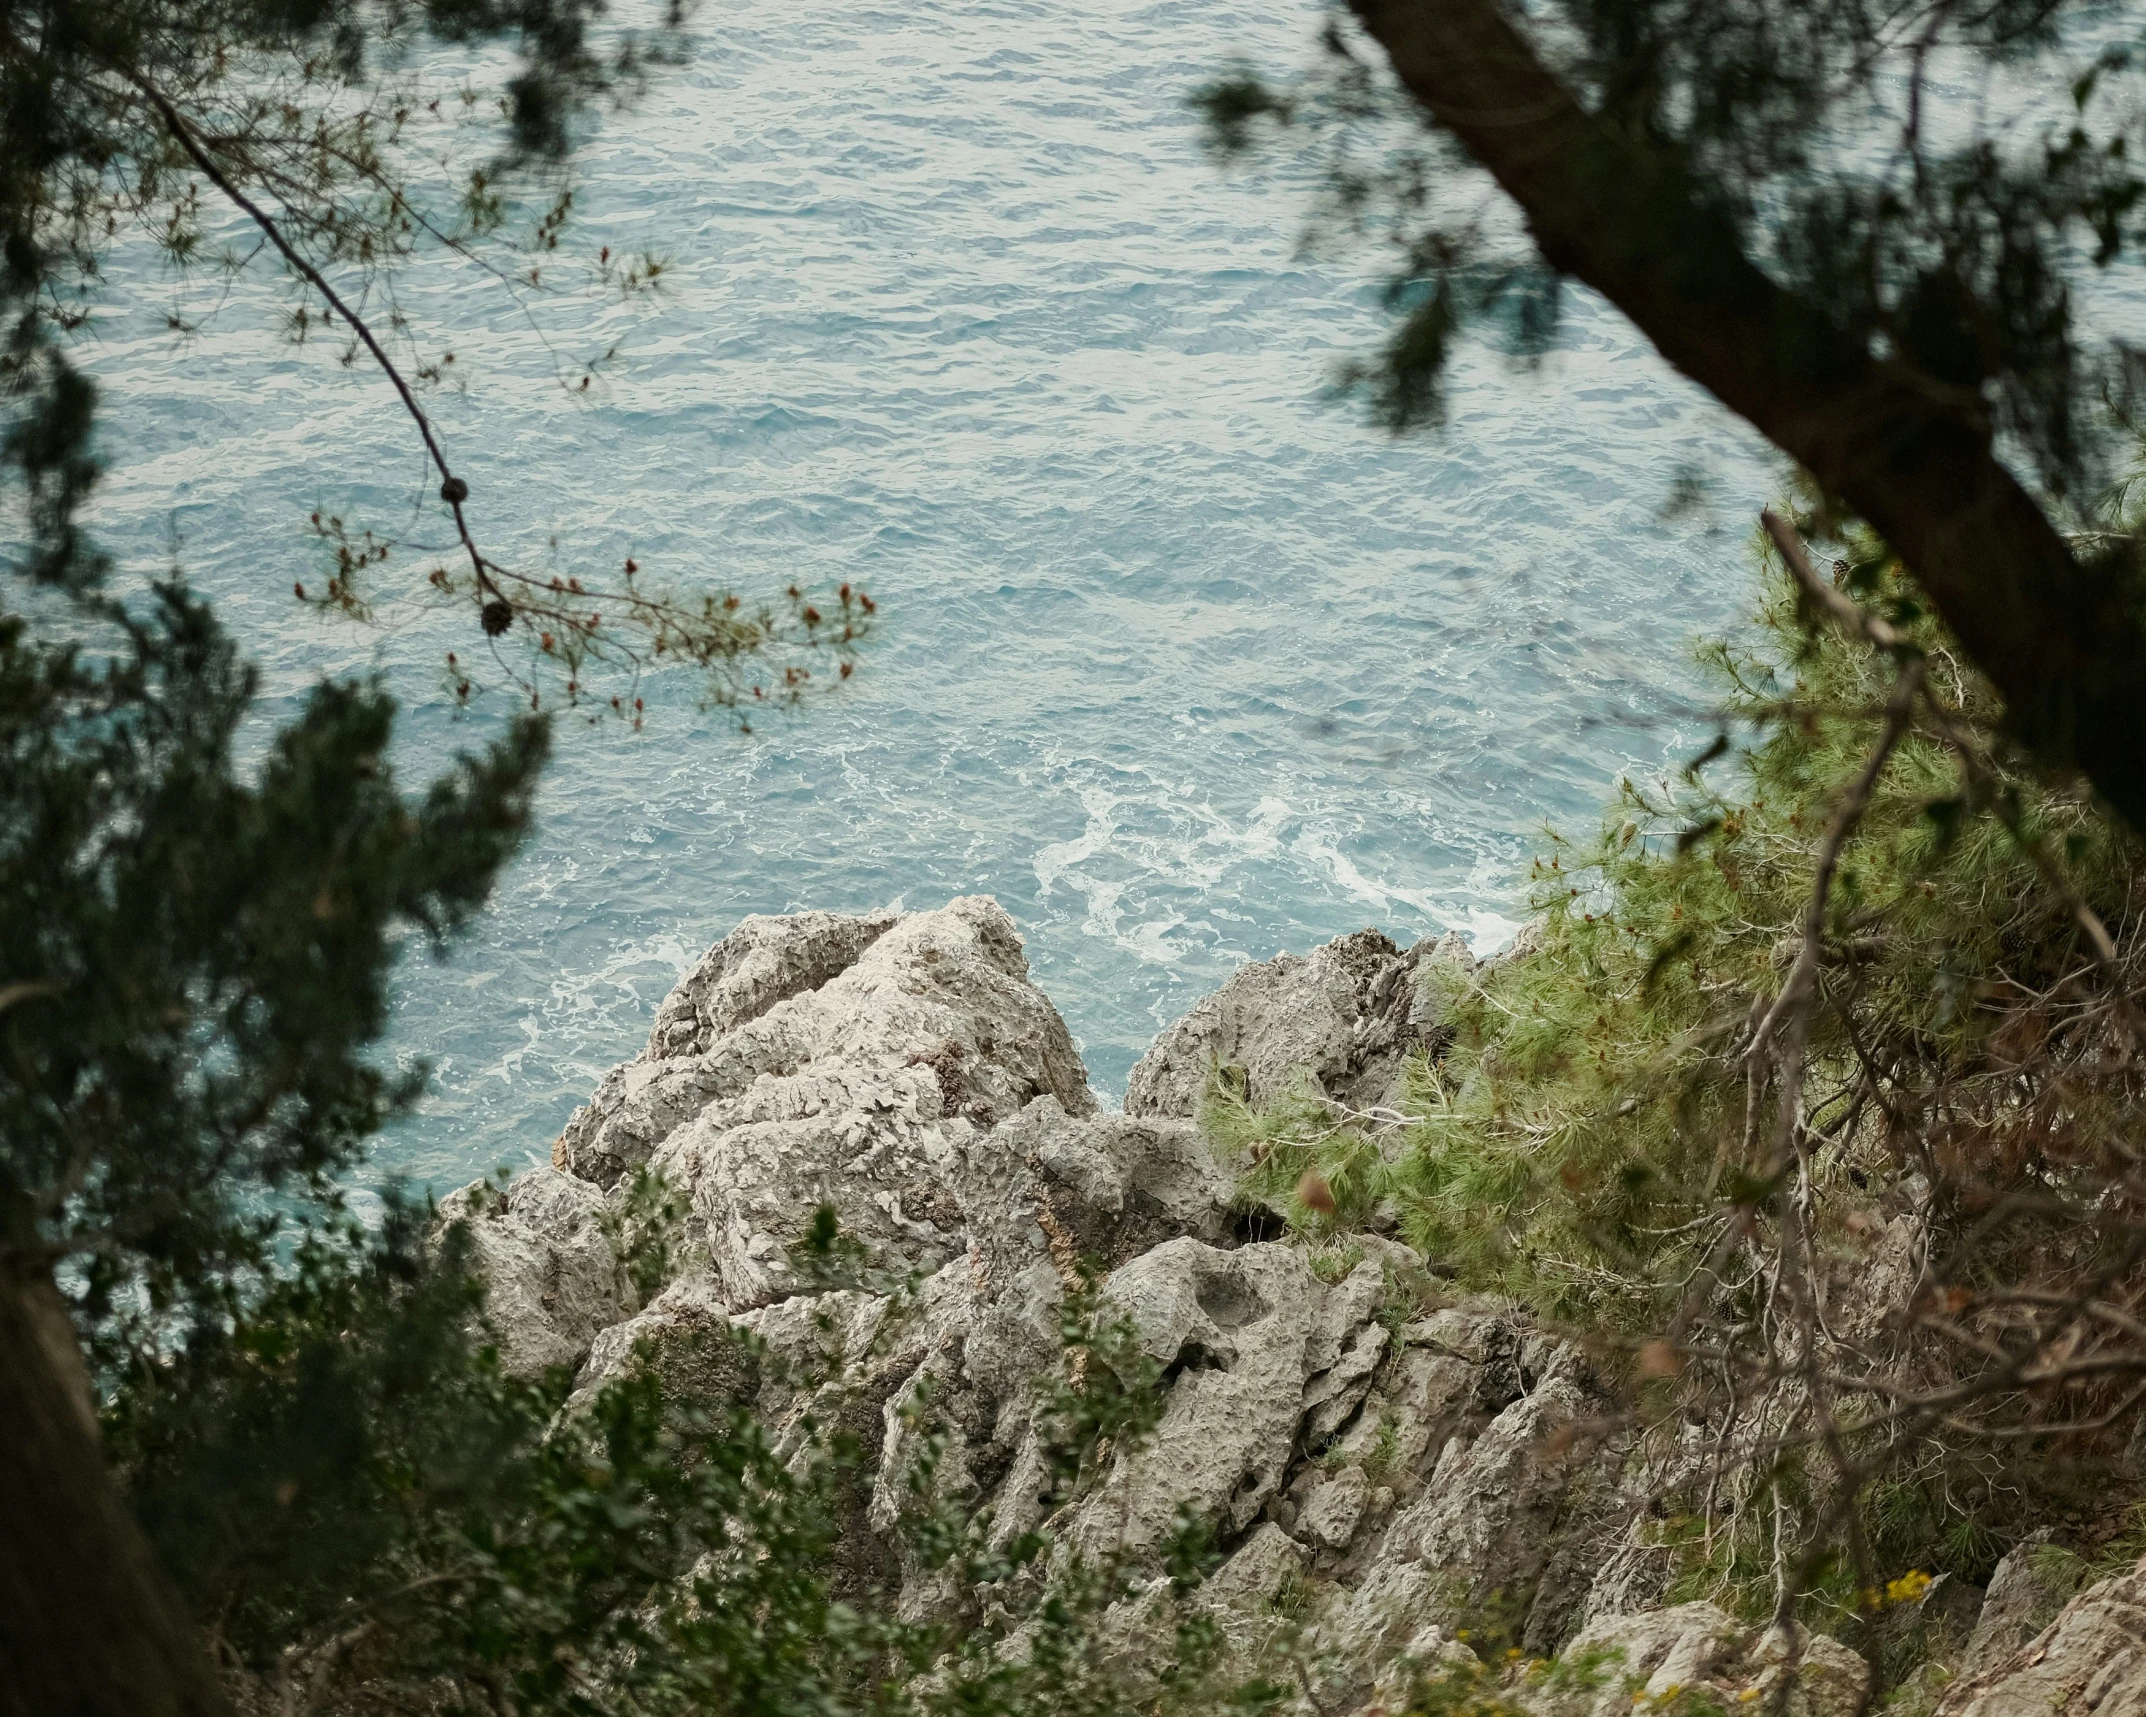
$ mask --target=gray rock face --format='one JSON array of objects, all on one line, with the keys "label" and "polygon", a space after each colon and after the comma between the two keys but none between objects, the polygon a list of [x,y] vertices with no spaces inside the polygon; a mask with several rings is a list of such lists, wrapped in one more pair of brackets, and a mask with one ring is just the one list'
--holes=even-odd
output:
[{"label": "gray rock face", "polygon": [[1191,1117],[1214,1068],[1235,1069],[1253,1103],[1270,1101],[1308,1072],[1326,1095],[1363,1110],[1388,1103],[1405,1055],[1437,1041],[1441,1026],[1438,998],[1425,980],[1425,968],[1438,963],[1470,972],[1475,965],[1464,943],[1454,933],[1403,952],[1380,932],[1368,929],[1322,946],[1305,957],[1287,954],[1241,967],[1219,991],[1161,1034],[1130,1075],[1125,1105],[1127,1115]]},{"label": "gray rock face", "polygon": [[692,1239],[710,1255],[726,1302],[739,1309],[777,1299],[795,1288],[792,1256],[816,1208],[832,1207],[873,1268],[934,1270],[966,1246],[953,1180],[965,1137],[1013,1116],[1035,1096],[1051,1096],[1067,1114],[1091,1115],[1097,1107],[1062,1019],[1030,982],[1017,934],[995,902],[976,896],[891,921],[818,915],[750,920],[709,954],[664,1004],[650,1054],[614,1072],[559,1138],[553,1160],[572,1173],[605,1185],[645,1162],[693,1207]]},{"label": "gray rock face", "polygon": [[1302,1577],[1306,1567],[1302,1549],[1289,1535],[1270,1522],[1257,1528],[1202,1588],[1201,1595],[1241,1646],[1251,1642],[1258,1621],[1267,1615],[1289,1585]]},{"label": "gray rock face", "polygon": [[854,964],[863,951],[897,921],[893,914],[858,916],[810,911],[796,916],[749,916],[717,944],[678,983],[659,1009],[642,1059],[670,1059],[705,1053],[718,1039],[763,1014],[779,1002],[821,987]]},{"label": "gray rock face", "polygon": [[1438,1571],[1448,1589],[1447,1604],[1455,1619],[1493,1606],[1530,1604],[1552,1554],[1569,1486],[1590,1450],[1575,1433],[1594,1409],[1571,1379],[1557,1378],[1504,1409],[1473,1442],[1448,1441],[1421,1499],[1396,1520],[1388,1538],[1394,1553]]},{"label": "gray rock face", "polygon": [[[522,1183],[480,1239],[518,1350],[580,1365],[580,1391],[649,1365],[676,1398],[749,1407],[780,1441],[807,1418],[854,1434],[875,1477],[853,1525],[860,1566],[898,1563],[896,1517],[927,1433],[938,1493],[991,1513],[1001,1543],[1040,1523],[1048,1478],[1039,1389],[1061,1370],[1060,1306],[1087,1271],[1103,1273],[1103,1315],[1128,1321],[1168,1388],[1159,1425],[1144,1445],[1117,1458],[1055,1528],[1072,1545],[1141,1557],[1155,1551],[1187,1504],[1206,1513],[1234,1557],[1211,1599],[1234,1628],[1300,1574],[1332,1615],[1321,1627],[1355,1643],[1348,1683],[1366,1687],[1391,1653],[1490,1590],[1533,1589],[1567,1532],[1572,1475],[1596,1458],[1591,1446],[1544,1447],[1586,1402],[1575,1361],[1499,1307],[1441,1304],[1421,1259],[1398,1243],[1364,1235],[1353,1270],[1323,1281],[1294,1244],[1240,1244],[1233,1183],[1182,1113],[1099,1114],[1061,1020],[1031,984],[1010,922],[989,900],[902,916],[748,919],[685,976],[663,1006],[644,1055],[613,1073],[560,1137],[556,1170]],[[1415,981],[1425,957],[1466,960],[1457,944],[1404,954],[1370,933],[1241,976],[1222,1011],[1228,1051],[1252,1055],[1254,1093],[1292,1078],[1297,1055],[1337,1092],[1363,1101],[1434,1024]],[[637,1309],[622,1300],[599,1216],[643,1163],[687,1202],[683,1274]],[[835,1209],[859,1287],[835,1287],[804,1272],[799,1244],[820,1207]],[[1206,1068],[1197,1014],[1143,1064]],[[581,1284],[562,1303],[551,1277]],[[934,1602],[921,1580],[903,1602]]]},{"label": "gray rock face", "polygon": [[704,1281],[689,1279],[672,1283],[636,1314],[597,1333],[577,1374],[577,1394],[586,1398],[604,1383],[628,1374],[637,1364],[646,1364],[662,1379],[668,1398],[709,1407],[754,1401],[759,1385],[759,1368],[746,1360],[741,1345],[732,1340],[734,1325],[727,1308]]},{"label": "gray rock face", "polygon": [[[1141,1557],[1155,1551],[1187,1504],[1204,1512],[1234,1557],[1211,1599],[1240,1631],[1282,1583],[1305,1582],[1348,1689],[1369,1688],[1385,1661],[1491,1599],[1532,1605],[1531,1629],[1551,1643],[1578,1620],[1575,1597],[1549,1575],[1575,1552],[1576,1506],[1603,1452],[1568,1431],[1593,1409],[1579,1360],[1500,1306],[1443,1303],[1417,1255],[1395,1242],[1359,1236],[1361,1263],[1324,1281],[1294,1244],[1240,1244],[1232,1183],[1187,1117],[1211,1053],[1243,1057],[1255,1098],[1309,1069],[1344,1101],[1363,1102],[1437,1023],[1416,980],[1426,958],[1466,960],[1457,944],[1402,953],[1372,933],[1248,972],[1156,1046],[1127,1115],[1100,1115],[1062,1021],[1031,983],[1011,924],[989,900],[901,916],[750,919],[699,962],[664,1003],[644,1055],[612,1073],[558,1141],[555,1170],[520,1182],[498,1212],[464,1194],[493,1283],[493,1308],[519,1364],[578,1363],[581,1391],[648,1365],[676,1398],[749,1407],[780,1441],[808,1418],[854,1435],[874,1476],[844,1551],[883,1571],[900,1563],[895,1520],[927,1434],[939,1494],[991,1513],[999,1542],[1040,1524],[1048,1484],[1040,1389],[1061,1371],[1060,1306],[1088,1270],[1104,1273],[1103,1314],[1129,1322],[1168,1390],[1154,1435],[1116,1458],[1055,1528],[1071,1545]],[[682,1274],[638,1309],[625,1301],[603,1218],[643,1163],[687,1202]],[[798,1245],[822,1205],[837,1212],[855,1287],[812,1279]],[[920,1579],[903,1602],[936,1602]]]},{"label": "gray rock face", "polygon": [[987,1272],[1014,1272],[1048,1258],[1062,1271],[1088,1261],[1110,1270],[1169,1240],[1185,1236],[1221,1246],[1232,1242],[1234,1184],[1187,1121],[1135,1121],[1119,1115],[1070,1116],[1057,1098],[1046,1095],[995,1128],[964,1136],[951,1174],[971,1248]]},{"label": "gray rock face", "polygon": [[1991,1576],[1975,1626],[1959,1659],[1961,1673],[1972,1676],[2010,1657],[2043,1631],[2070,1599],[2076,1587],[2070,1569],[2048,1554],[2052,1536],[2045,1530],[2030,1535],[2003,1558]]},{"label": "gray rock face", "polygon": [[[1587,1626],[1566,1648],[1567,1675],[1544,1680],[1515,1664],[1501,1678],[1485,1676],[1483,1668],[1433,1624],[1421,1629],[1401,1655],[1421,1673],[1460,1672],[1470,1687],[1499,1687],[1510,1707],[1541,1717],[1623,1717],[1645,1710],[1785,1710],[1799,1717],[1859,1717],[1872,1695],[1873,1672],[1860,1656],[1829,1636],[1739,1624],[1710,1603],[1696,1602],[1644,1613],[1600,1618]],[[1406,1704],[1404,1677],[1390,1669],[1381,1677],[1379,1705],[1389,1710]]]},{"label": "gray rock face", "polygon": [[1311,1337],[1325,1294],[1297,1250],[1273,1243],[1223,1251],[1180,1237],[1113,1271],[1104,1292],[1104,1311],[1129,1319],[1139,1332],[1140,1344],[1171,1382],[1166,1411],[1149,1444],[1118,1463],[1080,1522],[1079,1539],[1094,1550],[1155,1545],[1167,1533],[1180,1506],[1190,1503],[1233,1537],[1252,1524],[1287,1474],[1301,1418]]},{"label": "gray rock face", "polygon": [[553,1366],[576,1367],[596,1334],[628,1313],[617,1259],[603,1225],[605,1198],[597,1188],[554,1170],[536,1169],[510,1184],[503,1196],[484,1181],[442,1199],[442,1218],[467,1221],[476,1259],[487,1284],[486,1313],[498,1337],[503,1363],[515,1375],[533,1376]]},{"label": "gray rock face", "polygon": [[[2146,1717],[2146,1559],[2129,1573],[2099,1582],[2067,1603],[2052,1623],[2027,1642],[1951,1685],[1938,1705],[1938,1717]],[[1995,1601],[1998,1587],[1993,1580],[1990,1596]]]},{"label": "gray rock face", "polygon": [[[1590,1623],[1568,1646],[1568,1659],[1603,1653],[1606,1674],[1595,1688],[1558,1695],[1535,1694],[1525,1701],[1545,1717],[1623,1717],[1644,1700],[1652,1705],[1666,1704],[1680,1692],[1710,1697],[1717,1709],[1787,1710],[1799,1717],[1857,1717],[1869,1699],[1873,1683],[1872,1669],[1860,1656],[1829,1636],[1740,1626],[1712,1604],[1696,1602],[1638,1615],[1606,1617]],[[1783,1681],[1789,1682],[1785,1702],[1780,1702]]]},{"label": "gray rock face", "polygon": [[[1052,1005],[1030,984],[1018,934],[1002,910],[986,897],[964,897],[939,910],[889,918],[848,918],[826,913],[748,920],[708,954],[666,1001],[644,1054],[613,1072],[553,1145],[554,1166],[606,1186],[644,1162],[687,1123],[702,1122],[703,1140],[740,1127],[793,1128],[818,1120],[858,1121],[816,1147],[822,1158],[851,1145],[850,1158],[879,1144],[866,1118],[885,1114],[894,1133],[958,1119],[988,1127],[1046,1092],[1072,1113],[1090,1114],[1096,1106],[1069,1035]],[[740,1147],[745,1158],[769,1154],[765,1140]],[[755,1173],[749,1160],[739,1170],[749,1184]]]},{"label": "gray rock face", "polygon": [[[1503,1692],[1541,1717],[1614,1717],[1676,1685],[1760,1711],[1785,1676],[1795,1717],[1857,1717],[1870,1692],[1863,1662],[1833,1642],[1741,1629],[1707,1604],[1650,1609],[1615,1502],[1630,1467],[1584,1357],[1504,1303],[1447,1294],[1407,1246],[1366,1234],[1315,1260],[1298,1243],[1245,1242],[1232,1182],[1189,1119],[1212,1064],[1236,1065],[1255,1101],[1309,1073],[1330,1097],[1359,1109],[1381,1102],[1404,1055],[1440,1031],[1425,963],[1468,960],[1455,940],[1401,952],[1374,931],[1245,970],[1160,1039],[1135,1072],[1125,1115],[1100,1114],[1063,1021],[1032,983],[1010,920],[989,900],[965,899],[928,913],[747,919],[688,973],[662,1006],[644,1054],[613,1072],[557,1141],[554,1169],[453,1197],[489,1277],[489,1313],[517,1370],[573,1364],[581,1394],[646,1366],[675,1400],[754,1413],[785,1460],[802,1454],[805,1424],[835,1428],[862,1451],[855,1495],[844,1502],[840,1580],[891,1584],[912,1617],[960,1607],[943,1574],[908,1564],[898,1519],[919,1486],[988,1520],[997,1548],[1040,1526],[1070,1549],[1123,1554],[1149,1570],[1184,1505],[1205,1511],[1225,1561],[1197,1599],[1246,1655],[1296,1629],[1323,1712],[1399,1707],[1412,1674],[1477,1667],[1457,1631],[1495,1615],[1530,1654],[1601,1647],[1621,1666],[1597,1689],[1547,1694],[1507,1675]],[[2146,1717],[2140,1670],[2114,1644],[2146,1596],[2146,1581],[2075,1605],[2025,1654],[2055,1604],[2028,1591],[2029,1556],[1992,1588],[1975,1717],[2038,1717],[2050,1700],[2081,1717]],[[1094,1272],[1104,1316],[1123,1319],[1165,1380],[1160,1424],[1139,1447],[1090,1450],[1089,1481],[1070,1499],[1053,1492],[1047,1404],[1107,1348],[1069,1357],[1060,1343],[1064,1300]],[[610,1237],[632,1246],[630,1172],[645,1164],[686,1203],[673,1280],[636,1305]],[[1112,1650],[1164,1651],[1170,1631],[1149,1599],[1127,1599]],[[800,1244],[822,1205],[837,1212],[843,1247],[820,1274]],[[2050,1661],[2060,1678],[2012,1683]]]}]

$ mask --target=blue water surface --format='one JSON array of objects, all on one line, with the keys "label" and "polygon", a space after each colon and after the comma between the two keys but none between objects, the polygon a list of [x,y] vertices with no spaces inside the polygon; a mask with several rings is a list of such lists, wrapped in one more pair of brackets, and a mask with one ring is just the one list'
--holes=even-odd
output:
[{"label": "blue water surface", "polygon": [[[629,552],[654,576],[771,592],[793,580],[868,586],[887,623],[841,696],[743,737],[678,681],[653,682],[647,730],[565,730],[537,836],[480,928],[443,966],[415,956],[399,976],[392,1054],[434,1063],[434,1096],[382,1144],[381,1164],[442,1185],[537,1156],[605,1067],[634,1051],[678,970],[744,913],[999,897],[1104,1090],[1116,1091],[1149,1037],[1242,962],[1375,923],[1403,941],[1452,925],[1487,947],[1511,934],[1530,837],[1548,821],[1585,824],[1621,769],[1658,770],[1699,737],[1688,639],[1733,624],[1752,592],[1744,533],[1776,477],[1754,441],[1582,293],[1552,359],[1529,374],[1484,351],[1464,360],[1442,436],[1395,444],[1321,397],[1334,366],[1382,330],[1362,268],[1296,256],[1310,173],[1301,162],[1226,174],[1204,159],[1186,94],[1236,52],[1285,66],[1306,50],[1314,9],[1234,0],[917,0],[898,9],[810,0],[730,0],[701,14],[699,51],[589,144],[570,253],[654,243],[672,261],[657,313],[574,298],[524,314],[472,271],[420,268],[402,290],[420,346],[454,350],[466,388],[435,401],[487,546],[522,563],[610,569]],[[257,648],[274,718],[322,671],[385,670],[406,699],[405,768],[424,769],[498,718],[453,721],[437,663],[468,626],[390,603],[372,630],[325,620],[292,601],[292,579],[321,574],[304,522],[315,507],[403,533],[427,484],[408,425],[375,373],[281,341],[271,280],[220,295],[128,252],[84,356],[107,392],[105,540],[139,571],[179,558]],[[1713,477],[1714,514],[1663,519],[1675,473],[1697,463]],[[623,351],[585,395],[558,385],[614,337]]]}]

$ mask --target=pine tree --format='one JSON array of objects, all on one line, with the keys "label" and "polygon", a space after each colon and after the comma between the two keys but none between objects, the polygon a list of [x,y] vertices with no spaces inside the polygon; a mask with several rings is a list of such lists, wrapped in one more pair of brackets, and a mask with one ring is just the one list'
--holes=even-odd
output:
[{"label": "pine tree", "polygon": [[[1492,0],[1353,0],[1329,22],[1321,64],[1292,84],[1233,74],[1203,98],[1226,148],[1270,122],[1307,128],[1333,147],[1332,205],[1346,223],[1390,238],[1396,328],[1384,352],[1352,374],[1379,419],[1398,429],[1436,420],[1452,340],[1466,324],[1497,320],[1522,352],[1541,352],[1555,330],[1562,283],[1581,281],[1611,301],[1677,367],[1764,434],[1886,539],[2006,702],[2009,722],[2050,765],[2078,768],[2136,826],[2146,826],[2146,644],[2136,539],[2082,514],[2105,478],[2140,376],[2135,347],[2081,312],[2087,296],[2133,280],[2145,238],[2139,7],[2072,0],[1913,0],[1561,0],[1520,9]],[[1520,220],[1499,220],[1492,185]]]},{"label": "pine tree", "polygon": [[[735,699],[749,661],[779,655],[764,677],[797,697],[821,654],[848,665],[871,611],[861,592],[752,607],[720,592],[663,593],[635,574],[561,578],[522,571],[481,542],[482,512],[423,403],[439,376],[399,318],[366,319],[399,272],[427,256],[485,263],[489,247],[555,252],[572,205],[571,146],[592,99],[623,96],[685,47],[676,7],[639,33],[610,26],[596,0],[441,0],[374,6],[351,0],[50,0],[8,9],[0,29],[0,471],[13,523],[0,562],[0,1447],[0,1712],[146,1714],[215,1711],[224,1702],[188,1609],[107,1473],[95,1411],[112,1384],[245,1343],[285,1279],[294,1216],[336,1225],[341,1186],[377,1129],[419,1090],[374,1064],[394,963],[406,945],[444,949],[480,908],[529,827],[555,706],[583,702],[606,661],[632,671],[658,658],[698,665],[713,700]],[[181,268],[206,265],[205,212],[222,202],[261,237],[252,265],[285,272],[294,331],[335,339],[381,378],[383,408],[408,415],[455,546],[420,586],[460,602],[473,642],[501,652],[515,714],[438,778],[404,791],[389,760],[396,706],[377,682],[323,683],[258,757],[238,743],[256,685],[245,647],[176,576],[154,581],[107,561],[82,523],[96,481],[97,393],[68,346],[104,288],[100,261],[114,244],[154,242]],[[466,48],[457,76],[497,79],[498,124],[437,121],[410,49]],[[316,598],[363,615],[382,545],[330,535],[335,568]],[[413,1329],[435,1343],[467,1309],[448,1269]],[[440,181],[434,124],[483,142]],[[134,1419],[143,1484],[177,1458]],[[604,257],[609,287],[643,286],[661,264]],[[348,1284],[386,1266],[360,1244],[334,1279]],[[210,1552],[164,1539],[166,1560]],[[457,696],[484,694],[459,670]]]}]

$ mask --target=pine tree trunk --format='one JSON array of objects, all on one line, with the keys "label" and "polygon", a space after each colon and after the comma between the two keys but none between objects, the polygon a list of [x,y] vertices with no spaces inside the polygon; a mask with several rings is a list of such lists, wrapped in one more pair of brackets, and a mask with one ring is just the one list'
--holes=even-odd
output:
[{"label": "pine tree trunk", "polygon": [[1544,259],[1613,302],[1670,362],[1806,467],[1884,536],[2007,702],[2007,724],[2050,764],[2076,764],[2135,830],[2146,831],[2146,634],[2126,578],[2076,560],[2063,535],[1997,455],[1986,408],[1949,397],[1834,322],[1826,304],[1783,289],[1742,252],[1742,237],[1680,154],[1632,127],[1603,124],[1535,53],[1529,35],[1502,0],[1348,0],[1408,91],[1518,203]]},{"label": "pine tree trunk", "polygon": [[227,1709],[207,1657],[104,1466],[83,1366],[66,1313],[49,1281],[0,1277],[0,1717],[220,1717]]}]

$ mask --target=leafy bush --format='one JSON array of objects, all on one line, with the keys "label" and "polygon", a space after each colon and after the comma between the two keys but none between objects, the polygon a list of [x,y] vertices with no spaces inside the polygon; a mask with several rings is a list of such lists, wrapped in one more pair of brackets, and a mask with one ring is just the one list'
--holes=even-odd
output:
[{"label": "leafy bush", "polygon": [[[1721,737],[1675,779],[1623,783],[1592,839],[1550,836],[1529,877],[1532,922],[1514,950],[1471,976],[1435,966],[1451,1047],[1409,1072],[1405,1126],[1369,1133],[1304,1089],[1259,1112],[1218,1084],[1203,1111],[1211,1132],[1245,1165],[1249,1187],[1319,1239],[1386,1204],[1415,1244],[1467,1286],[1513,1297],[1592,1344],[1644,1412],[1707,1426],[1707,1455],[1674,1476],[1657,1537],[1679,1548],[1682,1595],[1855,1619],[1864,1589],[1912,1567],[1984,1574],[2017,1523],[2062,1494],[2109,1527],[2136,1486],[2113,1462],[2146,1397],[2146,1175],[2131,1142],[2141,1091],[2146,944],[2136,927],[2146,872],[2138,842],[2073,783],[2036,774],[2006,743],[1997,703],[1879,545],[1851,531],[1830,581],[1774,563],[1752,635],[1702,651],[1721,698]],[[1318,1182],[1334,1208],[1309,1212],[1284,1189]]]},{"label": "leafy bush", "polygon": [[[1533,922],[1525,948],[1449,998],[1458,1041],[1439,1068],[1421,1071],[1410,1111],[1425,1115],[1388,1177],[1413,1239],[1479,1284],[1514,1292],[1554,1315],[1641,1333],[1661,1328],[1731,1212],[1766,1208],[1781,1189],[1751,1182],[1755,1136],[1773,1119],[1747,1053],[1755,1014],[1779,995],[1798,937],[1833,799],[1877,743],[1889,674],[1870,650],[1805,620],[1790,583],[1776,575],[1755,642],[1704,651],[1737,745],[1724,742],[1673,782],[1623,783],[1595,838],[1582,844],[1553,835],[1530,875]],[[2060,1060],[2107,1016],[2071,903],[2044,877],[2033,851],[2059,854],[2069,888],[2106,919],[2120,922],[2141,880],[2137,844],[2075,791],[2008,769],[1992,789],[1967,783],[1944,740],[1922,728],[1902,738],[1845,848],[1827,906],[1824,961],[1811,1034],[1803,1127],[1834,1217],[1918,1171],[1957,1201],[1971,1201],[2062,1161],[2087,1164],[2128,1109],[2130,1087],[2094,1091],[2093,1113],[2068,1113],[2062,1138],[2005,1088],[2029,1062]],[[1913,633],[1958,712],[1987,733],[1996,714],[1985,685],[1958,665],[1935,621],[1914,612],[1899,578],[1882,562],[1851,570]],[[2091,1094],[2075,1077],[2067,1100]]]}]

